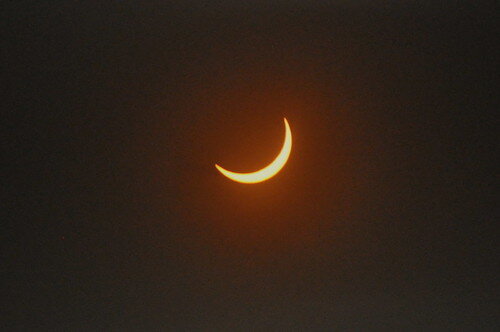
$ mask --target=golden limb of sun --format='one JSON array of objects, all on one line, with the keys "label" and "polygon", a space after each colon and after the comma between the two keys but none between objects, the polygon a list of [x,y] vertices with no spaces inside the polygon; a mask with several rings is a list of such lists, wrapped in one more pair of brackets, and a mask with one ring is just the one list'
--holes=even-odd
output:
[{"label": "golden limb of sun", "polygon": [[225,176],[230,179],[237,182],[249,184],[258,183],[269,179],[276,175],[285,165],[290,155],[292,146],[292,136],[291,132],[290,127],[286,118],[284,118],[285,130],[285,137],[283,145],[280,152],[274,160],[269,164],[265,167],[261,169],[254,172],[246,173],[240,173],[229,171],[225,169],[217,164],[215,166],[219,172],[220,172]]}]

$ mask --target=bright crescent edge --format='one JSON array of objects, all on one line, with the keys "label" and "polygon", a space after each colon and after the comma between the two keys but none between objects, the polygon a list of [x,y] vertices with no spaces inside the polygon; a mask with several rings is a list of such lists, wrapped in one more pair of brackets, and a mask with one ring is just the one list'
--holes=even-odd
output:
[{"label": "bright crescent edge", "polygon": [[291,132],[290,127],[286,118],[284,118],[285,128],[285,137],[283,145],[280,152],[274,160],[269,164],[265,167],[257,171],[248,173],[242,173],[232,172],[225,169],[217,164],[215,166],[219,172],[230,179],[237,182],[244,183],[257,183],[262,182],[271,178],[277,174],[285,165],[290,155],[292,146],[292,136]]}]

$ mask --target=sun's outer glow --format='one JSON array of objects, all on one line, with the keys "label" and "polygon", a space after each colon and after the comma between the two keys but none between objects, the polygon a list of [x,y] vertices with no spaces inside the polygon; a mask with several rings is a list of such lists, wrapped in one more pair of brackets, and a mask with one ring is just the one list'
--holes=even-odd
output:
[{"label": "sun's outer glow", "polygon": [[248,173],[240,173],[229,171],[223,168],[216,163],[215,166],[222,174],[232,180],[237,182],[250,184],[254,183],[258,183],[269,179],[274,176],[283,168],[287,161],[289,157],[291,152],[292,142],[292,137],[290,128],[287,120],[284,117],[285,129],[285,136],[284,143],[281,150],[278,155],[270,164],[263,168],[257,171]]}]

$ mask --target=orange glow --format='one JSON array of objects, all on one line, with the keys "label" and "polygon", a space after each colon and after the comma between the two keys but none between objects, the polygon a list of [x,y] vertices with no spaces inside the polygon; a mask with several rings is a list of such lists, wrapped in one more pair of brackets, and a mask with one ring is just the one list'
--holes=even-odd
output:
[{"label": "orange glow", "polygon": [[225,176],[232,180],[237,182],[250,184],[253,183],[258,183],[269,179],[274,176],[283,168],[287,161],[291,152],[292,142],[292,137],[290,128],[286,118],[284,118],[285,128],[286,129],[284,143],[281,150],[278,155],[270,164],[263,168],[257,171],[248,173],[238,173],[229,171],[216,164],[215,163],[215,167]]}]

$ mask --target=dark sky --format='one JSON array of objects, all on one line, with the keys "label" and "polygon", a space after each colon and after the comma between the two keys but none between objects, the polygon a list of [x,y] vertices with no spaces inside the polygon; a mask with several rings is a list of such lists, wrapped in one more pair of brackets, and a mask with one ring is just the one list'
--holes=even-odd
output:
[{"label": "dark sky", "polygon": [[[494,162],[498,103],[493,79],[498,77],[498,53],[494,53],[493,25],[499,7],[476,1],[267,1],[13,1],[1,6],[1,65],[5,94],[2,98],[2,153],[7,156],[2,188],[2,330],[130,331],[349,330],[498,330],[497,200],[493,190],[498,182]],[[257,185],[241,185],[222,177],[213,166],[216,162],[232,170],[251,171],[267,164],[281,147],[284,115],[289,120],[295,142],[289,162],[275,178]]]}]

